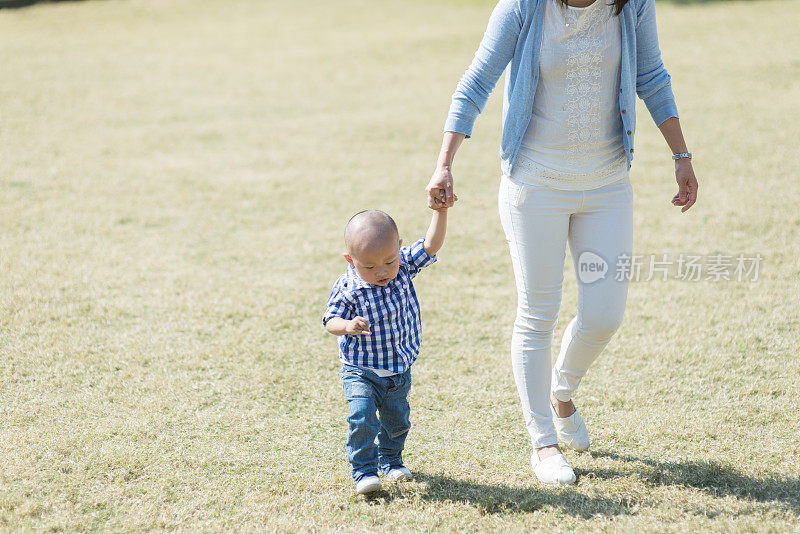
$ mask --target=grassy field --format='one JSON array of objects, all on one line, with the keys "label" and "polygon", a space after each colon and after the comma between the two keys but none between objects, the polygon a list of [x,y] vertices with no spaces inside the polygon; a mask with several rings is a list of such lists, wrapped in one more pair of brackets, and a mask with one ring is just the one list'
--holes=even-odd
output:
[{"label": "grassy field", "polygon": [[[244,0],[137,0],[46,4],[0,14],[0,531],[178,530],[615,531],[800,531],[799,385],[800,233],[800,63],[799,2],[782,1],[658,3],[660,36],[700,183],[700,202],[683,216],[669,202],[675,192],[668,150],[642,107],[632,176],[636,206],[635,250],[642,254],[762,254],[757,282],[657,281],[632,283],[624,325],[586,379],[576,399],[593,434],[593,452],[567,455],[581,478],[575,487],[556,489],[536,485],[507,353],[516,297],[511,266],[496,211],[500,99],[494,96],[456,161],[458,204],[451,212],[449,234],[439,262],[418,279],[425,335],[412,390],[412,422],[405,458],[417,480],[368,500],[355,496],[344,452],[346,408],[339,381],[335,339],[319,323],[331,284],[343,269],[341,230],[350,214],[371,206],[394,214],[406,242],[422,235],[429,219],[423,189],[433,169],[450,94],[478,44],[491,8],[490,1],[354,0],[309,3]],[[568,269],[557,340],[575,309],[575,278]]]}]

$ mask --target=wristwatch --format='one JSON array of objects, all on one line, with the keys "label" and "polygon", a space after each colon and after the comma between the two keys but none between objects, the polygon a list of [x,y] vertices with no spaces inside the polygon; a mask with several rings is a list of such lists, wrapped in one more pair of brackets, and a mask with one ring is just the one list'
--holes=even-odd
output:
[{"label": "wristwatch", "polygon": [[685,158],[691,160],[692,156],[691,152],[684,152],[680,153],[677,153],[672,155],[672,159],[675,160],[683,159]]}]

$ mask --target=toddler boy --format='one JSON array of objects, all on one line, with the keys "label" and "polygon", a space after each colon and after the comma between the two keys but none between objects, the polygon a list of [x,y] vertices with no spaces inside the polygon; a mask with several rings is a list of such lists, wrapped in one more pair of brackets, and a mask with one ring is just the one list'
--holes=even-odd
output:
[{"label": "toddler boy", "polygon": [[411,383],[410,367],[418,356],[421,329],[419,305],[412,280],[421,269],[436,261],[436,255],[445,238],[447,208],[436,208],[426,235],[408,247],[403,247],[394,220],[384,212],[376,210],[362,211],[351,218],[345,229],[347,271],[335,281],[322,322],[327,330],[338,337],[342,382],[349,409],[346,450],[358,494],[367,494],[381,489],[380,471],[390,482],[410,480],[413,474],[403,465],[402,452],[410,425],[408,395]]}]

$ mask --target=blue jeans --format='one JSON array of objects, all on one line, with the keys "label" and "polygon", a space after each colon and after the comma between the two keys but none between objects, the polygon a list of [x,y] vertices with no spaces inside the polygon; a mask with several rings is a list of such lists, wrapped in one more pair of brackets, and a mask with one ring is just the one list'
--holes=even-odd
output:
[{"label": "blue jeans", "polygon": [[410,427],[410,408],[407,398],[411,384],[410,369],[401,374],[384,377],[380,377],[371,371],[344,363],[340,372],[345,396],[349,404],[348,429],[346,449],[352,472],[353,479],[357,482],[366,476],[376,475],[379,471],[385,475],[391,468],[403,466],[402,454],[406,437]]}]

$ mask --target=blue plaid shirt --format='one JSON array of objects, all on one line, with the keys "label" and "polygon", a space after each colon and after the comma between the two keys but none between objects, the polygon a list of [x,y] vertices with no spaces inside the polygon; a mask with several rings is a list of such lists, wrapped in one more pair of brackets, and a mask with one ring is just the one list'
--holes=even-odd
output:
[{"label": "blue plaid shirt", "polygon": [[404,373],[418,357],[421,333],[420,308],[412,280],[421,269],[435,262],[437,258],[426,253],[423,247],[424,237],[409,247],[401,247],[399,253],[400,263],[398,275],[384,287],[367,283],[357,273],[353,266],[348,266],[346,273],[339,277],[333,286],[322,321],[324,326],[332,317],[341,317],[348,320],[360,315],[368,320],[371,335],[338,335],[341,362],[356,366],[381,369],[397,373]]}]

